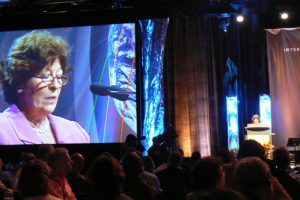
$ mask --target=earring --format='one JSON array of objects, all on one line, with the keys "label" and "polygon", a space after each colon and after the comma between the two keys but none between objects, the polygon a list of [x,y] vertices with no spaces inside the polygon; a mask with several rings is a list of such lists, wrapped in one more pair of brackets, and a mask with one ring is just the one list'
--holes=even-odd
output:
[{"label": "earring", "polygon": [[17,92],[19,94],[23,93],[23,89],[18,89]]}]

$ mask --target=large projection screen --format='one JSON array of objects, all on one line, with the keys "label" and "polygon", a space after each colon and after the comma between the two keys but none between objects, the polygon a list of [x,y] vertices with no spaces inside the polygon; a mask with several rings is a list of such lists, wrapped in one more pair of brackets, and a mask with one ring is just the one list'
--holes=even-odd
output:
[{"label": "large projection screen", "polygon": [[[123,142],[125,137],[130,133],[137,135],[137,117],[136,94],[136,64],[135,59],[136,55],[135,50],[135,23],[124,23],[122,24],[110,24],[102,25],[39,29],[48,31],[67,40],[71,48],[69,63],[71,64],[72,70],[69,75],[70,81],[62,90],[59,101],[54,114],[80,123],[89,134],[91,139],[91,143],[108,143]],[[0,42],[1,46],[0,57],[2,61],[5,61],[8,52],[14,40],[20,36],[33,30],[15,30],[11,31],[0,31]],[[101,94],[101,91],[96,94],[91,92],[90,87],[93,83],[102,87],[112,88],[117,94]],[[1,91],[0,106],[1,112],[8,106],[4,99]],[[126,91],[125,96],[118,96],[119,91]]]}]

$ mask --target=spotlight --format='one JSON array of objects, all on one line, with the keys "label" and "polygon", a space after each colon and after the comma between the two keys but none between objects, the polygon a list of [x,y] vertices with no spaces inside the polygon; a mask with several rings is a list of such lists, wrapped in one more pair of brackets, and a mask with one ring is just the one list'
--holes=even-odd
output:
[{"label": "spotlight", "polygon": [[227,32],[229,28],[230,24],[230,20],[229,17],[225,17],[227,18],[222,18],[218,19],[220,20],[219,24],[219,28],[223,30],[225,32]]},{"label": "spotlight", "polygon": [[236,21],[240,23],[244,21],[244,16],[243,15],[239,15],[236,17]]},{"label": "spotlight", "polygon": [[284,12],[280,13],[280,17],[283,21],[284,20],[288,19],[289,16],[287,12]]}]

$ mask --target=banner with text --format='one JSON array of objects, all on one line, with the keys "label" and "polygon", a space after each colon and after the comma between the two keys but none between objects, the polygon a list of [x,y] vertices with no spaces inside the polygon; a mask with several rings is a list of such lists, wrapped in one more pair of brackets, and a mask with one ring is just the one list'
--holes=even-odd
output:
[{"label": "banner with text", "polygon": [[275,134],[273,137],[273,143],[275,147],[286,146],[288,138],[300,138],[300,116],[299,112],[300,100],[300,28],[283,28],[281,29],[267,29],[266,32],[269,77],[270,89],[270,94],[272,102],[272,129]]}]

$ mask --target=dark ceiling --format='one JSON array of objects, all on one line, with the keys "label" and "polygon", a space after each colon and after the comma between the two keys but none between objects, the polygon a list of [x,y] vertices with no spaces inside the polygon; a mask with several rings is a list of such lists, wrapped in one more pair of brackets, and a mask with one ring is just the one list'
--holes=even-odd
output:
[{"label": "dark ceiling", "polygon": [[88,11],[100,9],[133,8],[139,9],[149,7],[168,7],[172,8],[181,7],[197,7],[201,8],[206,9],[212,12],[218,12],[222,11],[231,10],[247,12],[261,12],[259,13],[268,12],[271,10],[283,10],[281,9],[296,10],[300,7],[300,3],[295,0],[0,0],[0,6],[2,11],[9,10],[17,12],[21,12],[26,13],[33,9],[37,10],[42,9],[51,11],[56,12],[68,10],[77,8],[81,11]]},{"label": "dark ceiling", "polygon": [[139,18],[172,16],[178,13],[183,13],[193,15],[219,15],[226,14],[230,15],[238,13],[242,13],[246,15],[255,14],[259,14],[272,24],[275,25],[279,22],[275,19],[281,11],[289,11],[291,16],[291,24],[298,23],[299,19],[300,4],[295,0],[72,0],[59,1],[57,0],[0,0],[0,25],[11,26],[15,24],[25,24],[24,22],[40,23],[41,20],[56,23],[63,18],[65,22],[77,22],[81,21],[83,23],[89,21],[89,23],[97,18],[97,22],[108,23],[112,21],[128,21]]}]

